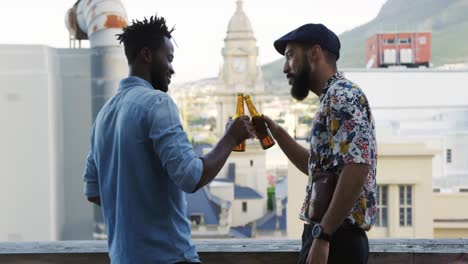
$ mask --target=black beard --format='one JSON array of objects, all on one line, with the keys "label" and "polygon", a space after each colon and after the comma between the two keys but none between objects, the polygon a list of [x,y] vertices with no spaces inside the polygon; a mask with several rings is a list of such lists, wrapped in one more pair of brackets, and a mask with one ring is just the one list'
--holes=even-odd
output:
[{"label": "black beard", "polygon": [[168,91],[168,85],[164,85],[162,79],[165,77],[161,76],[152,76],[152,83],[153,87],[155,90],[159,90],[165,93],[169,92]]},{"label": "black beard", "polygon": [[310,90],[309,91],[310,79],[310,66],[306,62],[303,68],[297,75],[293,77],[294,79],[290,92],[292,97],[300,101],[304,100],[308,95]]}]

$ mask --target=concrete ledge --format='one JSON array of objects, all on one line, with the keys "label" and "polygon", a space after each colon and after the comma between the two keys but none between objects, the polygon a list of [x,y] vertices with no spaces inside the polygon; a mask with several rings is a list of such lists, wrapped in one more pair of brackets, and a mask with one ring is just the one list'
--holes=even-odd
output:
[{"label": "concrete ledge", "polygon": [[[207,240],[194,240],[204,264],[217,263],[227,264],[232,263],[295,263],[301,246],[299,240],[288,240],[280,239],[276,240],[240,239],[209,239]],[[370,239],[370,263],[468,263],[468,239]],[[0,243],[0,263],[15,263],[19,264],[46,263],[110,263],[107,254],[107,246],[105,241],[59,241],[57,242],[34,242]]]}]

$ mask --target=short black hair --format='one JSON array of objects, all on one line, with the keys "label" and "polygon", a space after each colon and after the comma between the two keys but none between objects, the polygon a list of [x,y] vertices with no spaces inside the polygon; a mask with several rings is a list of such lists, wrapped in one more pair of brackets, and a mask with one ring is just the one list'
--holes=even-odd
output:
[{"label": "short black hair", "polygon": [[147,47],[157,49],[164,43],[164,37],[171,39],[172,37],[171,33],[174,31],[174,26],[170,31],[167,26],[165,18],[156,16],[151,16],[149,20],[145,17],[142,21],[132,20],[132,24],[123,28],[123,33],[116,35],[119,42],[124,44],[125,52],[129,64],[133,63],[134,59],[143,47]]}]

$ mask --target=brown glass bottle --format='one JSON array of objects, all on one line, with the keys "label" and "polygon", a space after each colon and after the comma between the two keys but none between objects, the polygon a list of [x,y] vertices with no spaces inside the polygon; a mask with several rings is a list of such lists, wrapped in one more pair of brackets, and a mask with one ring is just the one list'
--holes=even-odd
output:
[{"label": "brown glass bottle", "polygon": [[245,95],[244,98],[248,109],[252,118],[252,122],[258,136],[261,145],[263,149],[267,149],[276,144],[267,128],[266,124],[263,119],[262,117],[263,115],[258,112],[255,107],[249,95]]},{"label": "brown glass bottle", "polygon": [[[233,119],[235,119],[240,116],[244,115],[244,106],[243,97],[243,93],[238,93],[237,96],[237,101],[236,112]],[[233,148],[233,151],[242,152],[244,152],[246,148],[246,141],[244,140],[238,145]]]}]

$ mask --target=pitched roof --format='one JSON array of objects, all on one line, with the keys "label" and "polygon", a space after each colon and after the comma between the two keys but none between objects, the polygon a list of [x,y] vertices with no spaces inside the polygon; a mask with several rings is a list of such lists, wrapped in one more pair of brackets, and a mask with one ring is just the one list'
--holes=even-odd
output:
[{"label": "pitched roof", "polygon": [[196,192],[186,195],[187,203],[187,217],[193,214],[204,214],[205,224],[219,224],[219,215],[223,206],[230,207],[231,203],[223,200],[215,196],[210,193],[207,186]]},{"label": "pitched roof", "polygon": [[[270,212],[265,215],[261,218],[255,221],[257,230],[276,230],[278,221],[279,226],[279,230],[286,230],[286,211],[288,198],[284,198],[281,202],[283,206],[282,215],[278,217],[275,212]],[[252,237],[252,231],[253,221],[244,226],[238,226],[230,228],[230,235],[237,238],[247,238]]]},{"label": "pitched roof", "polygon": [[285,230],[286,228],[286,210],[287,198],[286,198],[281,201],[283,207],[281,216],[277,216],[275,212],[271,212],[267,214],[261,218],[256,221],[258,230],[275,230],[277,222],[278,222],[280,231],[281,230]]},{"label": "pitched roof", "polygon": [[248,238],[252,237],[252,225],[251,223],[244,226],[231,227],[230,230],[230,235],[236,238]]},{"label": "pitched roof", "polygon": [[239,186],[240,185],[235,185],[234,190],[234,199],[262,199],[263,197],[263,196],[253,189],[249,187]]}]

